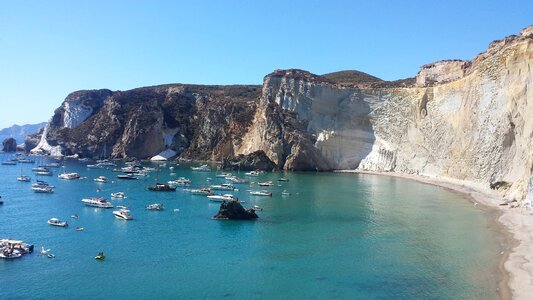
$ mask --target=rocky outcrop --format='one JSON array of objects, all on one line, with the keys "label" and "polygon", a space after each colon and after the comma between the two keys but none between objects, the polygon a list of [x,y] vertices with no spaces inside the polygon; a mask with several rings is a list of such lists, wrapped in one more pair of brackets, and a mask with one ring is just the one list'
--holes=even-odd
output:
[{"label": "rocky outcrop", "polygon": [[213,218],[219,220],[250,220],[257,219],[258,217],[253,208],[246,209],[237,201],[224,201],[221,205],[219,211]]},{"label": "rocky outcrop", "polygon": [[15,139],[13,138],[7,138],[3,140],[3,150],[1,151],[8,152],[16,152],[17,150],[17,143]]},{"label": "rocky outcrop", "polygon": [[250,171],[255,170],[272,171],[276,169],[276,165],[270,160],[264,151],[259,150],[254,152],[247,155],[242,154],[235,157],[227,158],[223,158],[221,168],[225,170],[235,170]]},{"label": "rocky outcrop", "polygon": [[41,129],[38,133],[30,134],[32,135],[27,135],[24,139],[24,152],[28,153],[38,145],[42,137],[44,129]]}]

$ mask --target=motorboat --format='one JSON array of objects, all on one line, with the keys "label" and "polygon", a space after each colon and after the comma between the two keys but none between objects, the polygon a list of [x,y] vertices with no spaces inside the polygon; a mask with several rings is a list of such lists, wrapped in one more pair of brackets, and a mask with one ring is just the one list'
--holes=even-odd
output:
[{"label": "motorboat", "polygon": [[73,172],[71,173],[63,173],[58,175],[58,178],[68,180],[72,180],[81,178],[81,176],[77,173]]},{"label": "motorboat", "polygon": [[2,162],[2,165],[16,165],[18,161],[16,160],[12,160],[14,159],[10,160],[9,160]]},{"label": "motorboat", "polygon": [[250,194],[256,196],[272,196],[272,192],[270,192],[265,190],[262,190],[258,191],[250,191]]},{"label": "motorboat", "polygon": [[43,166],[40,166],[32,168],[32,171],[35,172],[44,172],[49,171],[51,170],[47,167]]},{"label": "motorboat", "polygon": [[251,172],[246,172],[245,175],[248,176],[256,177],[262,174],[260,171],[249,171]]},{"label": "motorboat", "polygon": [[280,178],[279,177],[278,181],[285,182],[289,181],[290,180],[284,177]]},{"label": "motorboat", "polygon": [[220,178],[226,178],[232,176],[232,174],[230,173],[219,173],[221,174],[216,174],[215,177]]},{"label": "motorboat", "polygon": [[65,221],[60,221],[60,220],[56,218],[52,218],[48,220],[47,223],[53,226],[64,227],[68,226],[68,223]]},{"label": "motorboat", "polygon": [[71,218],[76,219],[80,218],[79,217],[77,214],[73,214],[72,216],[71,214]]},{"label": "motorboat", "polygon": [[212,190],[221,190],[228,191],[232,191],[236,188],[231,184],[225,183],[224,184],[216,185],[211,185],[209,188]]},{"label": "motorboat", "polygon": [[215,202],[234,201],[238,201],[238,198],[231,194],[226,194],[222,195],[210,195],[206,197],[210,199],[208,200]]},{"label": "motorboat", "polygon": [[106,183],[108,181],[107,177],[103,176],[100,176],[96,178],[95,177],[94,181],[100,183]]},{"label": "motorboat", "polygon": [[95,259],[98,260],[105,260],[105,257],[104,252],[99,252],[97,256],[95,256]]},{"label": "motorboat", "polygon": [[133,174],[123,174],[121,175],[117,175],[117,178],[122,179],[135,180],[139,178]]},{"label": "motorboat", "polygon": [[52,176],[53,174],[54,173],[50,170],[46,170],[48,171],[38,171],[34,173],[37,175],[48,176]]},{"label": "motorboat", "polygon": [[53,193],[54,191],[54,189],[52,187],[48,186],[32,186],[32,190],[36,193]]},{"label": "motorboat", "polygon": [[211,171],[211,170],[207,164],[203,164],[205,165],[202,165],[198,167],[192,167],[190,168],[194,171]]},{"label": "motorboat", "polygon": [[178,179],[170,181],[168,181],[168,184],[173,185],[182,186],[189,185],[191,184],[191,180],[184,177],[179,177]]},{"label": "motorboat", "polygon": [[281,193],[283,197],[284,196],[288,196],[292,194],[286,190],[285,190]]},{"label": "motorboat", "polygon": [[117,211],[113,211],[113,215],[114,214],[116,218],[126,220],[132,220],[133,218],[131,214],[130,215],[130,210],[125,209],[121,209]]},{"label": "motorboat", "polygon": [[145,207],[146,210],[153,210],[160,211],[164,209],[163,204],[155,203],[153,204],[151,204]]},{"label": "motorboat", "polygon": [[48,167],[48,168],[50,167],[57,168],[61,166],[60,163],[54,162],[46,164],[45,163],[44,167]]},{"label": "motorboat", "polygon": [[228,176],[226,177],[225,178],[225,179],[232,182],[233,183],[241,184],[248,183],[249,181],[245,179],[239,178],[235,176]]},{"label": "motorboat", "polygon": [[21,176],[17,177],[17,180],[23,182],[30,182],[31,180],[31,178],[29,176],[25,175],[19,175]]},{"label": "motorboat", "polygon": [[84,231],[84,228],[82,227],[77,227],[76,226],[75,231]]},{"label": "motorboat", "polygon": [[104,198],[100,197],[96,198],[92,197],[94,198],[85,198],[81,200],[81,201],[85,203],[85,205],[90,206],[101,208],[111,208],[113,207],[112,203],[108,201]]},{"label": "motorboat", "polygon": [[34,246],[32,245],[26,244],[19,240],[4,239],[0,239],[0,259],[14,259],[22,257],[23,254],[32,253]]},{"label": "motorboat", "polygon": [[107,159],[102,159],[104,160],[97,160],[97,164],[101,166],[116,166],[116,164],[111,161]]},{"label": "motorboat", "polygon": [[27,158],[19,158],[16,160],[20,163],[35,163],[35,161],[31,159]]},{"label": "motorboat", "polygon": [[104,167],[98,164],[87,164],[86,167],[89,168],[94,169],[98,168],[102,168]]},{"label": "motorboat", "polygon": [[208,188],[202,188],[198,189],[193,189],[189,190],[190,193],[194,195],[201,195],[206,196],[213,195],[213,192]]},{"label": "motorboat", "polygon": [[55,188],[55,186],[49,184],[48,182],[40,180],[36,180],[36,182],[34,183],[32,183],[32,187],[46,187]]},{"label": "motorboat", "polygon": [[253,205],[252,208],[253,210],[258,211],[262,211],[263,209],[263,208],[257,205]]},{"label": "motorboat", "polygon": [[111,197],[116,198],[124,199],[127,198],[124,192],[114,192],[116,193],[111,193]]},{"label": "motorboat", "polygon": [[257,184],[260,186],[272,186],[274,185],[272,181],[268,181],[266,182],[261,182]]},{"label": "motorboat", "polygon": [[176,189],[176,187],[173,187],[166,184],[157,183],[153,186],[149,186],[148,189],[148,190],[153,191],[175,191]]}]

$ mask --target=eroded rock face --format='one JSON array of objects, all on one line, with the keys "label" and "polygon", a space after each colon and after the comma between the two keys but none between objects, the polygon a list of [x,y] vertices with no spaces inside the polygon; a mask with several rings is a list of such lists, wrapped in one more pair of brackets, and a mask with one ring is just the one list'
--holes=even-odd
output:
[{"label": "eroded rock face", "polygon": [[227,158],[223,159],[221,168],[227,170],[235,170],[250,171],[255,170],[272,171],[276,169],[276,165],[269,159],[265,152],[260,150],[246,155],[240,155],[236,157]]},{"label": "eroded rock face", "polygon": [[24,140],[24,152],[28,153],[38,145],[42,137],[42,136],[44,129],[39,132],[31,135],[26,136]]},{"label": "eroded rock face", "polygon": [[219,211],[213,218],[219,220],[250,220],[257,219],[258,217],[254,209],[246,209],[237,201],[224,201],[221,205]]},{"label": "eroded rock face", "polygon": [[6,152],[16,152],[17,150],[17,143],[15,139],[13,138],[6,138],[3,142],[3,151]]}]

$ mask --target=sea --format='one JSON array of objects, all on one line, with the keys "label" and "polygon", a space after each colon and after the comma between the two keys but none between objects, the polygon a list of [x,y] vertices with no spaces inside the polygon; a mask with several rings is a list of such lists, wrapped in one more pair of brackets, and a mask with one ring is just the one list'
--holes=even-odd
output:
[{"label": "sea", "polygon": [[[221,205],[202,196],[192,195],[181,187],[174,192],[155,192],[147,190],[147,186],[181,177],[192,179],[190,189],[222,183],[226,180],[215,176],[221,171],[202,172],[190,170],[201,163],[143,163],[157,170],[138,180],[119,180],[112,167],[95,169],[85,167],[88,163],[65,159],[63,168],[55,168],[53,176],[34,176],[30,168],[53,160],[34,156],[35,164],[0,165],[0,195],[4,203],[0,208],[0,238],[18,239],[35,246],[35,252],[14,260],[0,260],[0,299],[354,299],[499,299],[498,282],[502,279],[498,268],[505,242],[492,214],[458,193],[439,187],[399,178],[364,174],[274,172],[247,178],[244,171],[230,171],[233,175],[251,180],[250,184],[237,184],[233,194],[243,201],[243,207],[259,206],[263,209],[255,221],[213,220]],[[127,221],[114,218],[113,210],[84,206],[80,199],[88,197],[105,197],[116,205],[128,206],[134,219]],[[33,179],[45,180],[56,187],[54,194],[38,194],[31,191],[31,183],[16,181],[22,172]],[[78,180],[64,180],[57,177],[60,172],[77,172],[83,177]],[[47,220],[53,217],[68,221],[69,226],[64,228],[47,225]],[[165,211],[151,211],[144,208],[150,203],[164,203]],[[271,190],[272,196],[250,196],[250,190]],[[112,199],[110,193],[120,191],[125,192],[127,199]],[[102,175],[109,178],[109,183],[96,183],[93,179]],[[55,255],[53,259],[39,253],[42,246]],[[273,181],[272,187],[259,187],[256,182]],[[99,251],[106,253],[105,261],[94,260]],[[0,161],[6,161],[12,155],[0,154]],[[75,231],[74,227],[83,227],[85,231]],[[118,167],[124,166],[123,162],[117,161]],[[277,181],[284,176],[289,181]],[[77,213],[78,219],[70,218]]]}]

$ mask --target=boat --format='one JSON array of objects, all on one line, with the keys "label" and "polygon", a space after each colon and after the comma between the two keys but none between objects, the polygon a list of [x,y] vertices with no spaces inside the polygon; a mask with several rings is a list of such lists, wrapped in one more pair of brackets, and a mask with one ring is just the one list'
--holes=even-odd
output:
[{"label": "boat", "polygon": [[251,172],[246,172],[245,175],[247,176],[251,176],[256,177],[260,175],[261,173],[258,171],[249,171]]},{"label": "boat", "polygon": [[203,164],[205,165],[202,165],[198,167],[192,167],[190,168],[194,171],[211,171],[211,170],[207,164]]},{"label": "boat", "polygon": [[116,166],[116,164],[111,161],[107,159],[102,159],[104,160],[97,160],[97,165],[102,166]]},{"label": "boat", "polygon": [[261,190],[259,191],[250,191],[251,196],[252,195],[259,196],[272,196],[272,192],[270,192],[265,190]]},{"label": "boat", "polygon": [[176,187],[173,187],[166,184],[157,183],[153,186],[149,186],[148,189],[148,190],[153,191],[175,191],[176,189]]},{"label": "boat", "polygon": [[285,190],[281,193],[283,197],[284,196],[288,196],[292,194],[286,190]]},{"label": "boat", "polygon": [[77,214],[73,214],[72,216],[71,214],[71,218],[76,219],[80,218],[79,217]]},{"label": "boat", "polygon": [[50,171],[50,169],[44,166],[40,166],[32,168],[32,171],[35,172],[43,172]]},{"label": "boat", "polygon": [[58,175],[58,178],[68,180],[72,180],[81,178],[81,177],[78,173],[72,172],[74,173],[63,173]]},{"label": "boat", "polygon": [[95,177],[94,181],[100,183],[106,183],[108,181],[107,177],[103,176],[100,176],[96,178]]},{"label": "boat", "polygon": [[68,223],[65,221],[60,221],[60,220],[56,218],[52,218],[48,220],[47,223],[53,226],[64,227],[68,226]]},{"label": "boat", "polygon": [[60,164],[56,162],[52,162],[52,163],[45,164],[44,167],[52,167],[56,168],[61,166]]},{"label": "boat", "polygon": [[87,164],[86,167],[89,168],[95,169],[98,168],[103,168],[101,165],[97,164]]},{"label": "boat", "polygon": [[194,195],[201,195],[206,196],[213,195],[213,192],[208,188],[202,188],[198,189],[193,189],[189,190],[190,193]]},{"label": "boat", "polygon": [[132,220],[133,218],[131,214],[130,215],[130,210],[125,209],[121,209],[117,211],[113,211],[113,215],[114,214],[116,218],[126,220]]},{"label": "boat", "polygon": [[92,197],[94,198],[85,198],[81,200],[81,201],[85,203],[85,205],[90,206],[101,208],[111,208],[113,207],[112,203],[108,201],[104,198],[100,197],[96,198]]},{"label": "boat", "polygon": [[50,170],[46,170],[48,171],[39,171],[35,172],[36,175],[51,176],[53,175],[53,172]]},{"label": "boat", "polygon": [[75,231],[84,231],[84,228],[82,227],[77,227],[76,226]]},{"label": "boat", "polygon": [[284,177],[281,178],[279,178],[278,181],[280,181],[285,182],[290,180]]},{"label": "boat", "polygon": [[260,186],[272,186],[274,185],[272,181],[268,181],[266,182],[261,182],[257,184]]},{"label": "boat", "polygon": [[32,187],[46,187],[55,188],[55,186],[49,184],[48,182],[40,180],[36,180],[36,182],[34,183],[32,183]]},{"label": "boat", "polygon": [[32,190],[36,193],[53,193],[54,191],[54,189],[52,187],[48,186],[32,186]]},{"label": "boat", "polygon": [[219,173],[221,174],[216,174],[215,177],[220,178],[226,178],[232,176],[232,174],[230,173]]},{"label": "boat", "polygon": [[248,183],[249,181],[245,179],[239,178],[235,176],[228,176],[226,177],[225,178],[225,179],[232,182],[233,183],[241,184]]},{"label": "boat", "polygon": [[123,174],[121,175],[117,175],[117,178],[122,179],[135,180],[139,178],[133,174]]},{"label": "boat", "polygon": [[95,259],[98,260],[105,260],[105,257],[104,252],[99,252],[97,256],[95,256]]},{"label": "boat", "polygon": [[238,198],[231,194],[226,194],[222,195],[210,195],[206,197],[210,199],[208,200],[215,202],[234,201],[238,201]]},{"label": "boat", "polygon": [[225,184],[215,185],[211,185],[209,188],[212,190],[218,190],[231,191],[235,190],[235,188],[232,184],[224,183]]},{"label": "boat", "polygon": [[253,205],[252,208],[253,210],[258,211],[262,211],[263,209],[263,208],[257,205]]},{"label": "boat", "polygon": [[19,240],[1,239],[0,242],[0,259],[14,259],[22,257],[23,254],[32,253],[33,251],[33,245],[26,244]]},{"label": "boat", "polygon": [[160,211],[164,209],[163,204],[153,203],[155,204],[151,204],[145,207],[146,210],[155,210]]},{"label": "boat", "polygon": [[191,180],[184,177],[179,177],[178,179],[170,181],[168,181],[168,184],[173,185],[182,186],[189,185],[191,184]]},{"label": "boat", "polygon": [[48,256],[47,257],[51,259],[55,258],[55,255],[51,253],[50,253],[46,255]]},{"label": "boat", "polygon": [[30,182],[31,180],[31,178],[29,176],[25,175],[19,175],[21,176],[17,177],[17,180],[23,182]]},{"label": "boat", "polygon": [[2,165],[16,165],[18,161],[13,159],[12,159],[10,160],[9,160],[2,162]]},{"label": "boat", "polygon": [[126,197],[124,192],[114,192],[116,193],[111,193],[111,197],[115,198],[126,199],[124,198],[128,198]]},{"label": "boat", "polygon": [[20,163],[35,163],[35,161],[31,159],[27,158],[20,158],[16,160]]}]

